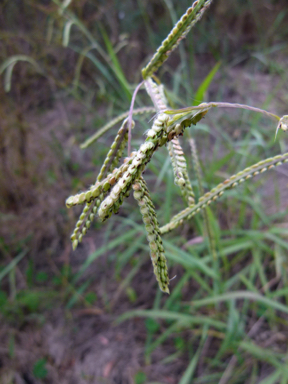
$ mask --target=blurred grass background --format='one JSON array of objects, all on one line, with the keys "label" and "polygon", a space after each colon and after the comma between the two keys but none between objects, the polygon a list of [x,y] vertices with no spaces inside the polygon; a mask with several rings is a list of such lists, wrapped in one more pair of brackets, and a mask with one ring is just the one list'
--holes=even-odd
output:
[{"label": "blurred grass background", "polygon": [[[190,3],[186,1],[97,1],[93,0],[63,1],[4,0],[0,6],[0,114],[1,118],[0,139],[0,383],[78,383],[162,383],[258,383],[288,383],[287,353],[288,327],[287,249],[288,168],[284,165],[229,192],[224,199],[210,207],[208,214],[216,244],[217,260],[211,255],[201,215],[165,237],[164,244],[172,280],[170,297],[159,292],[152,272],[148,247],[136,202],[131,197],[123,205],[119,214],[103,225],[96,222],[76,252],[72,252],[69,237],[80,211],[65,209],[65,197],[88,187],[94,180],[116,131],[110,132],[84,152],[78,145],[117,114],[129,109],[133,89],[141,80],[141,69]],[[288,49],[287,2],[267,0],[215,0],[210,9],[157,74],[166,87],[172,107],[184,107],[204,101],[243,102],[281,115],[287,114],[288,92]],[[281,132],[274,142],[275,125],[251,111],[211,111],[203,123],[190,130],[198,149],[205,191],[246,167],[269,156],[287,152],[287,137]],[[162,225],[184,206],[174,180],[167,151],[163,148],[155,154],[145,175]],[[137,149],[149,124],[150,117],[140,117],[133,133],[132,147]],[[184,135],[182,141],[188,160],[191,180],[195,180],[190,149]],[[137,97],[136,106],[152,105],[142,90]],[[209,82],[205,80],[214,66],[220,66]],[[194,188],[199,196],[198,183],[193,181]]]}]

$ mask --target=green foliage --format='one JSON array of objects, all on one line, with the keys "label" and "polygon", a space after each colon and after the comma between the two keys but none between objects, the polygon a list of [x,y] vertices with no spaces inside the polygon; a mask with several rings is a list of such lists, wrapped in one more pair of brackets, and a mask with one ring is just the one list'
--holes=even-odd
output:
[{"label": "green foliage", "polygon": [[93,292],[89,292],[88,293],[87,292],[85,296],[85,300],[88,304],[92,305],[96,303],[95,302],[97,301],[97,295]]},{"label": "green foliage", "polygon": [[134,379],[135,384],[143,384],[147,382],[147,377],[144,372],[140,371],[135,374]]},{"label": "green foliage", "polygon": [[145,325],[146,327],[148,332],[154,333],[158,331],[160,327],[159,323],[153,319],[152,318],[148,318],[147,320],[146,318]]},{"label": "green foliage", "polygon": [[42,271],[41,271],[37,273],[35,278],[36,282],[41,283],[43,283],[47,281],[48,280],[48,276],[47,273],[46,273]]},{"label": "green foliage", "polygon": [[16,257],[5,267],[0,271],[0,281],[10,272],[11,272],[20,261],[27,253],[26,249],[25,251],[22,252]]},{"label": "green foliage", "polygon": [[47,376],[48,372],[46,366],[47,361],[46,360],[45,358],[40,358],[42,359],[37,360],[34,365],[33,370],[33,374],[36,379],[43,379]]},{"label": "green foliage", "polygon": [[131,303],[135,303],[137,300],[137,294],[135,290],[131,287],[127,287],[126,289],[126,293],[128,298]]}]

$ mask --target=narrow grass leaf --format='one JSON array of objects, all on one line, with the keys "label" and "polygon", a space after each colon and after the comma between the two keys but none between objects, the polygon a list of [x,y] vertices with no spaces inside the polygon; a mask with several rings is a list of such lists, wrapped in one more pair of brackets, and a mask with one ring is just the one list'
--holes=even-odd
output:
[{"label": "narrow grass leaf", "polygon": [[265,348],[265,349],[257,345],[253,342],[247,341],[244,341],[240,342],[239,347],[243,350],[244,350],[256,358],[261,361],[265,361],[271,364],[277,368],[280,368],[283,364],[279,361],[286,355],[277,353],[275,351]]},{"label": "narrow grass leaf", "polygon": [[43,75],[44,74],[42,70],[36,61],[32,58],[28,56],[24,55],[14,55],[4,61],[0,67],[0,76],[6,69],[6,74],[4,80],[4,88],[7,93],[11,90],[11,81],[13,69],[17,62],[23,61],[24,62],[28,62],[34,67],[37,72]]},{"label": "narrow grass leaf", "polygon": [[215,65],[203,81],[198,88],[194,97],[195,103],[198,103],[193,105],[198,105],[198,104],[203,102],[205,98],[205,95],[211,83],[219,69],[221,64],[221,61],[220,61],[215,64]]},{"label": "narrow grass leaf", "polygon": [[208,329],[206,325],[203,328],[200,344],[196,352],[188,366],[186,370],[179,383],[180,384],[190,384],[192,381],[193,376],[199,360],[204,344],[205,341],[207,337],[207,333]]},{"label": "narrow grass leaf", "polygon": [[279,379],[282,374],[282,370],[280,369],[278,369],[264,379],[260,381],[259,380],[259,384],[272,384],[279,383]]},{"label": "narrow grass leaf", "polygon": [[135,317],[154,318],[152,319],[174,320],[180,322],[183,324],[189,324],[191,325],[196,324],[201,325],[206,324],[220,330],[226,330],[226,324],[222,322],[209,317],[203,316],[194,316],[177,312],[168,311],[162,310],[136,310],[130,311],[125,313],[118,317],[116,323],[118,324],[128,319]]},{"label": "narrow grass leaf", "polygon": [[88,288],[91,282],[91,280],[88,280],[79,287],[74,293],[66,305],[67,310],[68,309],[71,309],[77,302],[86,289]]},{"label": "narrow grass leaf", "polygon": [[71,28],[74,23],[74,21],[73,20],[69,20],[65,25],[63,31],[63,41],[62,43],[64,47],[68,47],[70,38]]},{"label": "narrow grass leaf", "polygon": [[[85,149],[93,143],[95,142],[108,131],[123,120],[128,117],[129,113],[129,111],[127,111],[114,118],[102,127],[94,134],[89,138],[83,142],[80,146],[81,149]],[[147,113],[147,114],[156,112],[154,107],[143,107],[145,108],[141,108],[135,109],[133,111],[133,116]]]},{"label": "narrow grass leaf", "polygon": [[161,334],[156,340],[147,347],[146,352],[148,354],[150,354],[159,346],[170,336],[175,332],[181,327],[181,322],[175,322],[163,332]]},{"label": "narrow grass leaf", "polygon": [[121,66],[116,54],[109,38],[106,32],[102,26],[98,23],[100,30],[107,48],[108,53],[113,64],[113,70],[116,76],[120,83],[128,101],[131,101],[132,97],[131,90],[130,92],[130,87],[127,81]]},{"label": "narrow grass leaf", "polygon": [[219,295],[195,301],[194,300],[191,304],[193,308],[197,308],[233,299],[248,299],[252,301],[256,301],[266,305],[269,308],[275,309],[288,314],[288,306],[282,304],[254,292],[246,291],[235,291],[237,292],[232,292]]},{"label": "narrow grass leaf", "polygon": [[20,254],[13,259],[0,273],[0,283],[4,277],[20,262],[23,257],[27,254],[28,250],[23,250]]},{"label": "narrow grass leaf", "polygon": [[188,282],[190,277],[190,273],[188,272],[186,272],[180,279],[176,286],[173,289],[170,295],[165,302],[164,307],[166,309],[172,309],[174,301],[178,301],[178,299],[181,295],[181,292],[186,283]]},{"label": "narrow grass leaf", "polygon": [[96,251],[91,254],[82,265],[79,271],[75,276],[72,283],[76,283],[83,274],[85,271],[95,260],[106,252],[111,250],[115,248],[120,244],[134,237],[138,231],[138,229],[134,229],[132,230],[131,230],[111,241],[107,244],[101,247]]},{"label": "narrow grass leaf", "polygon": [[166,253],[167,257],[168,258],[182,265],[187,268],[195,268],[195,267],[199,269],[207,275],[214,278],[218,278],[218,276],[216,272],[211,268],[207,266],[205,262],[203,262],[203,259],[200,260],[196,258],[192,255],[186,252],[175,246],[171,243],[167,241],[164,241],[165,249],[167,249]]}]

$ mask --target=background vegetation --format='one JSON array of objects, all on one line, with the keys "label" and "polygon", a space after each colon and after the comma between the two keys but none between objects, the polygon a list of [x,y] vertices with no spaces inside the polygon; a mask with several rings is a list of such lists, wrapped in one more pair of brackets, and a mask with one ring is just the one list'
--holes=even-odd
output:
[{"label": "background vegetation", "polygon": [[[265,383],[288,383],[287,357],[288,293],[287,232],[288,220],[287,165],[260,176],[232,191],[208,212],[216,243],[217,259],[213,258],[204,234],[203,218],[199,216],[166,237],[164,243],[172,280],[170,297],[159,292],[154,278],[140,215],[132,198],[123,204],[119,215],[104,225],[96,223],[76,251],[72,252],[69,237],[79,212],[65,209],[65,197],[84,189],[93,182],[115,133],[111,132],[84,152],[78,145],[113,117],[129,108],[133,88],[141,79],[141,68],[168,33],[176,20],[192,4],[186,1],[100,1],[90,0],[64,1],[65,10],[60,8],[58,1],[6,1],[0,4],[0,101],[0,257],[0,383],[164,383]],[[287,78],[288,52],[287,1],[215,0],[208,12],[157,74],[167,87],[172,107],[187,106],[208,100],[240,102],[267,109],[280,115],[287,114]],[[281,132],[274,143],[275,125],[251,111],[211,111],[208,117],[191,132],[197,144],[203,175],[203,189],[209,190],[228,176],[266,157],[287,152],[287,137]],[[162,225],[183,206],[166,151],[163,147],[154,157],[145,176]],[[142,141],[150,118],[141,117],[133,134],[132,147],[137,148]],[[189,146],[184,137],[182,141],[190,166],[190,178],[195,180]],[[148,105],[148,97],[141,91],[137,98],[137,106]],[[192,182],[197,192],[197,181]],[[207,77],[216,64],[216,70]]]}]

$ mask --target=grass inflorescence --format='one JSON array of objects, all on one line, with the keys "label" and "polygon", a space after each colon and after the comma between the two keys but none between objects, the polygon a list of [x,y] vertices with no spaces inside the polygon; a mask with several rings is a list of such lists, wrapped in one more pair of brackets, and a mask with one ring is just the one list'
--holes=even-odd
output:
[{"label": "grass inflorescence", "polygon": [[[187,34],[192,26],[199,20],[212,1],[199,0],[194,2],[173,29],[156,52],[152,59],[142,71],[145,87],[157,112],[151,128],[147,133],[147,138],[137,151],[132,153],[120,167],[116,168],[128,140],[128,131],[136,124],[131,120],[136,94],[142,83],[137,86],[133,97],[128,119],[123,120],[123,115],[106,124],[100,131],[87,140],[81,147],[85,148],[93,142],[116,123],[122,120],[122,125],[114,141],[97,178],[96,184],[92,186],[88,191],[68,198],[66,204],[68,208],[74,205],[86,203],[84,210],[77,223],[71,238],[74,250],[86,233],[96,213],[102,221],[108,219],[113,213],[117,213],[125,198],[129,196],[131,188],[139,188],[133,194],[138,196],[137,200],[143,202],[141,192],[144,187],[144,181],[142,175],[155,152],[163,145],[167,145],[173,169],[175,184],[179,186],[188,208],[174,216],[171,221],[160,229],[151,227],[148,233],[148,239],[154,232],[162,248],[162,241],[160,235],[175,229],[189,219],[223,195],[225,190],[233,188],[252,177],[286,161],[286,155],[281,155],[261,161],[231,177],[199,198],[195,205],[195,198],[189,177],[185,158],[178,137],[183,135],[185,128],[198,124],[211,108],[219,107],[230,108],[239,108],[261,113],[278,121],[276,132],[280,129],[287,131],[286,116],[280,117],[265,110],[241,104],[218,102],[202,103],[197,106],[174,110],[169,110],[163,86],[158,80],[153,82],[153,74],[163,63],[172,51]],[[168,279],[165,271],[165,285],[161,279],[161,274],[155,266],[155,257],[151,255],[155,274],[161,290],[168,292],[166,286]],[[205,213],[206,232],[211,242],[212,234],[207,214]],[[112,171],[105,181],[101,182],[104,174]],[[196,157],[196,145],[194,141],[192,147]],[[142,113],[149,110],[141,109],[135,112]],[[201,185],[200,175],[198,171],[198,181]],[[130,153],[130,141],[127,152]],[[150,249],[153,255],[150,240],[149,242]],[[93,209],[89,208],[92,203]],[[156,242],[154,248],[156,253]]]},{"label": "grass inflorescence", "polygon": [[[65,374],[74,375],[74,380],[134,382],[213,383],[287,383],[287,377],[288,276],[287,269],[287,146],[284,133],[287,129],[287,78],[286,61],[287,45],[286,10],[281,1],[223,2],[198,1],[189,8],[177,23],[177,15],[188,4],[166,0],[162,2],[138,2],[141,12],[126,8],[129,2],[115,2],[113,12],[103,3],[100,7],[93,1],[55,1],[41,5],[25,0],[26,8],[18,7],[12,2],[3,2],[10,9],[9,24],[15,14],[29,8],[43,14],[47,24],[34,34],[21,23],[21,34],[1,33],[1,41],[4,46],[9,39],[15,44],[0,52],[4,89],[9,92],[1,104],[2,117],[11,124],[1,131],[1,225],[0,250],[4,257],[0,269],[1,346],[0,377],[12,382],[21,380],[18,373],[22,369],[24,381],[32,380],[29,375],[48,382],[66,380]],[[56,328],[64,318],[67,337],[63,362],[53,351],[55,338],[61,344],[62,336],[50,337],[49,328]],[[149,54],[147,40],[139,21],[143,17],[150,42],[156,47],[165,35],[171,19],[175,25],[142,72],[144,80],[140,79],[144,56]],[[58,151],[57,157],[44,150],[35,156],[35,144],[40,134],[44,142]],[[25,337],[21,346],[21,335],[30,330],[37,335],[34,346],[30,335],[29,357],[25,360]],[[32,98],[45,117],[38,127],[35,122]],[[52,115],[68,120],[67,126],[45,114],[45,108],[57,105]],[[183,37],[203,14],[192,39]],[[46,121],[52,121],[53,142],[48,141]],[[95,371],[87,375],[85,363],[93,358]],[[70,253],[69,234],[73,222],[77,222],[70,238],[75,252]],[[73,194],[66,202],[70,210],[63,208],[63,200],[73,189]],[[119,369],[124,355],[129,372]],[[4,232],[9,233],[15,248],[10,247]],[[17,238],[17,228],[23,230],[21,242]],[[50,319],[52,309],[57,310],[54,323]],[[110,326],[118,314],[120,325]],[[37,17],[28,16],[27,20],[37,23]],[[25,122],[25,107],[31,119]],[[33,248],[33,241],[41,250],[41,254]],[[102,127],[90,136],[93,127]],[[95,360],[92,351],[99,346]],[[240,36],[234,34],[237,29],[242,29]],[[18,106],[12,109],[14,97]],[[32,361],[34,347],[37,358]],[[100,171],[94,176],[95,165]],[[279,116],[266,110],[278,111]],[[179,58],[175,48],[179,45]]]}]

